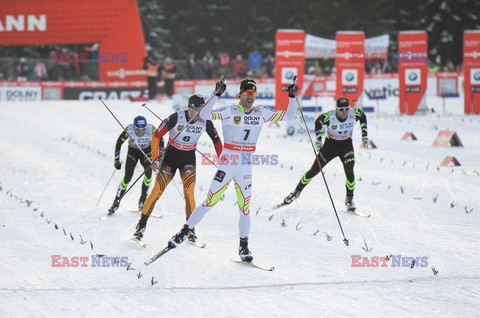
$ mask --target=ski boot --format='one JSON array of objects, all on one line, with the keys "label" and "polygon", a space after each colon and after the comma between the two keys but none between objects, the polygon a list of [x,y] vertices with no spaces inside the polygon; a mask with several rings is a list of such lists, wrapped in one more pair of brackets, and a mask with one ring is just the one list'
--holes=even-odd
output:
[{"label": "ski boot", "polygon": [[248,237],[244,238],[240,238],[239,253],[240,257],[243,262],[252,262],[253,258],[248,248]]},{"label": "ski boot", "polygon": [[146,195],[142,195],[139,200],[138,203],[138,209],[139,211],[143,211],[144,203],[146,199]]},{"label": "ski boot", "polygon": [[168,244],[168,248],[172,249],[175,248],[184,241],[188,234],[189,230],[188,226],[185,224],[181,230],[169,240]]},{"label": "ski boot", "polygon": [[353,196],[347,196],[345,200],[345,206],[346,204],[347,211],[354,212],[356,209],[355,205],[353,201]]},{"label": "ski boot", "polygon": [[193,228],[188,230],[187,239],[188,241],[193,242],[195,243],[197,239],[197,237],[195,233],[195,228]]},{"label": "ski boot", "polygon": [[142,214],[141,218],[137,224],[136,229],[136,231],[133,236],[139,240],[140,241],[143,237],[146,227],[146,222],[148,217],[146,215]]},{"label": "ski boot", "polygon": [[120,199],[116,198],[113,203],[111,207],[108,210],[108,215],[112,215],[114,214],[116,210],[118,210],[120,202]]},{"label": "ski boot", "polygon": [[289,194],[284,200],[284,204],[290,204],[300,196],[301,192],[296,190],[295,191]]}]

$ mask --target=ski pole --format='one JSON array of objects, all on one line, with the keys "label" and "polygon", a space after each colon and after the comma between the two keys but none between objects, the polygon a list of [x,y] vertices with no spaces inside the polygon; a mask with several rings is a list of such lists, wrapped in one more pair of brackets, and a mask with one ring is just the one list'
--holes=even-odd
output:
[{"label": "ski pole", "polygon": [[[218,168],[218,166],[212,161],[207,157],[200,151],[196,148],[195,147],[195,151],[197,151],[201,156],[207,160],[216,167]],[[162,124],[163,120],[158,116],[150,109],[146,106],[146,103],[145,103],[141,105],[144,107],[158,119],[159,119]]]},{"label": "ski pole", "polygon": [[[215,95],[215,93],[214,93],[203,106],[201,106],[195,114],[187,123],[175,136],[172,140],[172,142],[177,138],[201,111],[210,101]],[[168,143],[167,145],[160,153],[150,164],[147,168],[148,170],[154,162],[161,156],[162,156],[171,144],[171,143]],[[146,172],[144,171],[123,194],[120,199],[124,197],[129,191],[143,175]],[[221,81],[224,82],[224,80],[222,77]]]},{"label": "ski pole", "polygon": [[96,207],[98,207],[98,205],[101,199],[102,198],[105,191],[108,186],[114,175],[117,170],[118,169],[114,169],[113,173],[112,174],[108,180],[106,185],[105,186],[105,187],[102,192],[96,204]]},{"label": "ski pole", "polygon": [[134,142],[137,147],[148,161],[152,162],[150,158],[148,156],[138,144],[136,141],[136,139],[131,136],[128,132],[128,131],[121,123],[113,113],[108,107],[105,103],[101,97],[98,98],[107,109],[117,122],[127,134],[130,138]]},{"label": "ski pole", "polygon": [[[337,211],[328,186],[322,167],[310,133],[308,129],[303,111],[297,97],[295,95],[295,99],[297,103],[298,108],[300,111],[303,122],[305,126],[305,129],[309,138],[313,151],[315,155],[316,161],[319,167],[323,180],[325,184],[326,188],[328,194],[335,214],[341,231],[343,236],[343,240],[347,247],[349,245],[349,241],[348,240],[345,236]],[[296,82],[297,76],[295,75],[293,79],[293,84],[297,83]]]}]

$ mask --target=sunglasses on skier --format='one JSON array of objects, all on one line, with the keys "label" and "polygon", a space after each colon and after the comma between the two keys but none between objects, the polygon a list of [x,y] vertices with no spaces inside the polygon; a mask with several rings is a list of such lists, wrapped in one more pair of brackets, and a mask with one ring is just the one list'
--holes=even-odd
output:
[{"label": "sunglasses on skier", "polygon": [[257,93],[256,91],[251,90],[247,90],[242,92],[243,95],[249,97],[247,96],[256,97]]},{"label": "sunglasses on skier", "polygon": [[337,110],[342,111],[344,112],[349,110],[349,107],[338,107]]}]

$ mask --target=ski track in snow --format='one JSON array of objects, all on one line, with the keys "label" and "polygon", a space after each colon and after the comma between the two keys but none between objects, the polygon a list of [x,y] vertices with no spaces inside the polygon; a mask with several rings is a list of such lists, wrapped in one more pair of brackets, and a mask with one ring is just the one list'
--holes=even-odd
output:
[{"label": "ski track in snow", "polygon": [[[183,244],[146,268],[143,262],[164,247],[169,238],[179,230],[185,219],[180,179],[177,175],[156,205],[155,212],[165,217],[149,219],[144,239],[148,247],[141,249],[130,240],[139,216],[128,212],[136,208],[142,179],[128,193],[114,217],[99,221],[111,204],[117,186],[123,176],[123,170],[116,172],[97,209],[96,202],[113,170],[114,145],[121,129],[99,101],[45,101],[37,103],[0,103],[0,124],[5,129],[0,144],[0,232],[2,259],[0,267],[0,313],[1,317],[85,316],[101,316],[112,313],[122,317],[147,313],[165,316],[329,316],[465,316],[477,313],[480,292],[479,247],[480,204],[477,197],[480,192],[479,140],[480,120],[478,116],[452,116],[378,117],[368,114],[370,138],[380,149],[360,149],[360,128],[354,130],[356,188],[355,201],[359,210],[373,215],[367,219],[341,212],[345,193],[343,168],[337,158],[323,169],[349,246],[345,245],[322,178],[319,174],[304,191],[295,204],[273,211],[267,211],[292,191],[301,176],[313,163],[313,154],[306,135],[285,136],[285,124],[278,128],[263,127],[256,154],[278,154],[279,165],[254,167],[253,178],[251,249],[257,263],[275,267],[275,271],[267,272],[233,264],[227,260],[238,256],[238,214],[232,185],[225,196],[197,227],[199,241],[208,243],[205,249]],[[95,268],[91,267],[51,268],[51,255],[90,256],[95,254],[127,256],[135,270],[126,271],[124,267]],[[428,256],[428,267],[400,268],[351,267],[352,255],[385,256],[389,254],[415,257]],[[121,101],[106,101],[108,105],[125,126],[137,115],[143,115],[156,126],[159,122],[139,104]],[[197,154],[197,204],[202,202],[216,167],[200,165],[201,157]],[[455,130],[466,147],[431,147],[439,128]],[[163,118],[173,112],[171,102],[149,104],[151,109]],[[446,155],[453,155],[462,163],[461,167],[437,167]],[[205,134],[199,141],[199,151],[214,153],[210,139]],[[404,131],[414,131],[418,141],[401,141]],[[132,183],[143,171],[138,165]],[[127,147],[125,142],[121,155],[124,161]],[[363,251],[365,241],[372,250]],[[440,272],[433,276],[432,265]],[[157,283],[151,286],[152,276]]]}]

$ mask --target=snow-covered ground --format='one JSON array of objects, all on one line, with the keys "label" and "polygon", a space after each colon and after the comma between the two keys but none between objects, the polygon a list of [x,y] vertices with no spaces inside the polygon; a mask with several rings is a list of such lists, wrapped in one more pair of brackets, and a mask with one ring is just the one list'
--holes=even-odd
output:
[{"label": "snow-covered ground", "polygon": [[[355,201],[359,211],[371,214],[369,219],[342,212],[345,193],[343,168],[337,158],[325,168],[325,174],[343,230],[350,243],[346,246],[321,176],[317,176],[294,205],[275,211],[267,211],[290,192],[313,161],[312,149],[305,134],[285,137],[285,127],[265,127],[259,140],[257,154],[278,155],[278,165],[255,166],[253,175],[252,224],[250,247],[256,263],[276,267],[272,273],[229,262],[238,258],[238,214],[233,186],[227,190],[225,197],[197,227],[199,240],[208,244],[204,250],[185,243],[146,268],[142,263],[166,245],[169,238],[179,230],[184,221],[183,202],[178,174],[153,211],[164,218],[150,218],[145,235],[146,249],[141,249],[130,239],[139,216],[128,211],[136,209],[141,184],[136,184],[126,196],[114,217],[99,221],[110,205],[123,172],[116,172],[98,206],[97,201],[113,170],[114,144],[122,129],[99,101],[79,102],[46,101],[35,103],[0,103],[0,211],[0,317],[90,316],[225,317],[252,316],[256,317],[399,316],[476,316],[480,307],[480,200],[480,116],[439,116],[435,114],[412,117],[369,117],[369,135],[379,149],[369,150],[356,148],[356,178]],[[386,267],[352,267],[352,254],[367,257],[429,257],[411,269],[408,258],[405,267],[392,267],[392,259]],[[108,105],[124,126],[140,113],[157,126],[158,120],[139,104],[121,101],[107,101]],[[214,166],[202,166],[199,155],[196,194],[197,204],[203,200],[215,170]],[[128,258],[133,271],[122,267],[90,267],[94,254]],[[442,128],[456,131],[465,147],[432,147],[435,137]],[[52,255],[89,257],[88,267],[52,267]],[[148,104],[162,119],[174,111],[170,102]],[[457,157],[462,167],[438,167],[446,155]],[[214,153],[208,136],[203,135],[198,148],[203,152]],[[417,141],[400,140],[407,130],[419,137]],[[354,146],[361,144],[358,125],[354,133]],[[124,161],[127,147],[124,143],[121,156]],[[142,171],[138,166],[134,181]],[[431,267],[439,271],[435,276]]]}]

